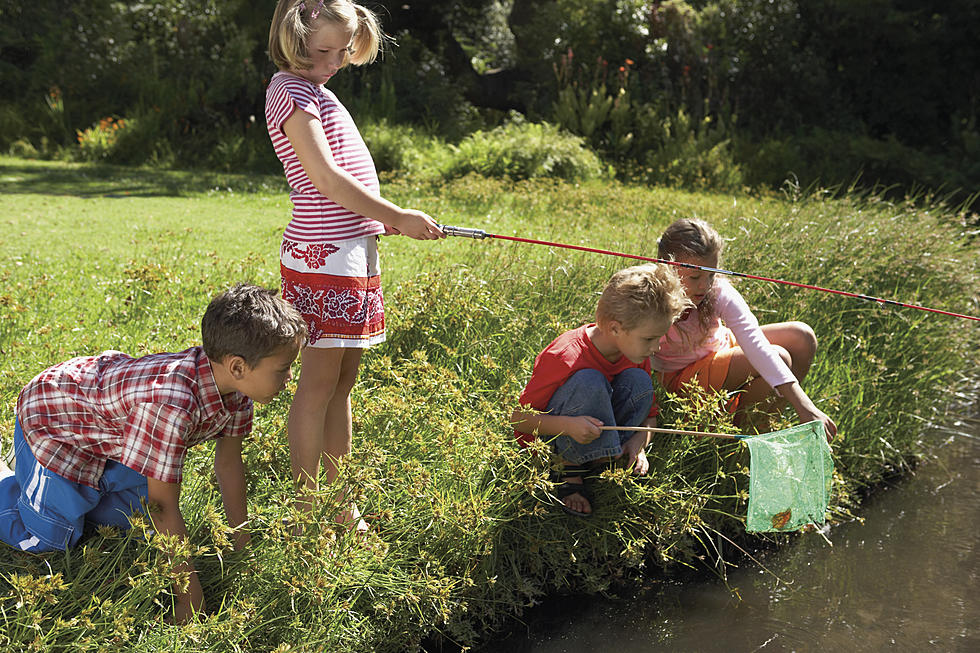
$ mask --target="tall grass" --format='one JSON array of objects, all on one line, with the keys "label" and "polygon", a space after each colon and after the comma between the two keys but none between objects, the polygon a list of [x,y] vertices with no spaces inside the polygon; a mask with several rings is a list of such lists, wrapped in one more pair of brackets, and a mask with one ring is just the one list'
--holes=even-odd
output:
[{"label": "tall grass", "polygon": [[[366,353],[354,395],[355,450],[341,476],[368,515],[372,531],[360,540],[336,529],[330,517],[338,508],[326,499],[299,537],[282,525],[292,514],[285,423],[293,386],[257,413],[255,430],[245,447],[254,543],[243,556],[230,553],[207,446],[189,456],[182,506],[211,614],[200,622],[178,627],[167,623],[170,584],[158,541],[139,524],[128,535],[100,529],[72,552],[31,557],[0,546],[0,649],[94,652],[112,646],[138,651],[396,651],[416,649],[433,636],[468,646],[506,617],[559,590],[606,592],[619,579],[718,560],[717,535],[744,540],[747,452],[740,445],[657,436],[650,448],[651,475],[637,480],[614,468],[602,473],[594,519],[578,521],[557,510],[548,478],[550,459],[541,445],[534,454],[517,450],[506,422],[538,351],[558,334],[591,318],[597,292],[612,272],[631,261],[500,241],[449,240],[432,244],[387,237],[382,246],[389,329],[387,343]],[[0,236],[0,437],[9,445],[16,393],[38,370],[68,357],[114,348],[136,354],[185,348],[197,342],[200,315],[210,296],[237,280],[276,285],[278,238],[288,214],[288,200],[276,184],[259,178],[225,176],[203,180],[168,172],[149,174],[103,167],[26,164],[2,159],[4,232]],[[962,217],[939,206],[920,208],[862,197],[829,200],[819,193],[757,198],[697,194],[606,184],[574,185],[549,181],[502,182],[470,176],[445,184],[401,178],[387,180],[384,191],[395,201],[425,209],[442,222],[649,255],[662,228],[678,216],[706,217],[729,239],[726,267],[977,314],[978,246],[964,235]],[[804,387],[841,428],[832,516],[846,519],[864,489],[923,454],[922,422],[940,419],[952,393],[977,373],[976,327],[965,321],[754,282],[738,284],[763,321],[803,319],[820,337],[819,357]],[[704,399],[684,402],[663,395],[665,422],[730,429]]]}]

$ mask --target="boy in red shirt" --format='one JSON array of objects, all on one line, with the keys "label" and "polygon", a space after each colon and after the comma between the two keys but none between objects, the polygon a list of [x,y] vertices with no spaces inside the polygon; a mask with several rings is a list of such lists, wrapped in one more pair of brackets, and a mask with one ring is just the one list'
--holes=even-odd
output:
[{"label": "boy in red shirt", "polygon": [[[186,448],[216,438],[214,465],[230,527],[235,528],[235,549],[248,543],[245,472],[241,454],[243,437],[251,431],[253,400],[268,404],[291,377],[291,365],[306,337],[306,325],[300,314],[273,291],[241,283],[211,300],[202,320],[202,346],[135,359],[116,351],[72,359],[45,370],[23,388],[17,402],[14,439],[15,473],[0,460],[0,540],[25,552],[61,551],[78,543],[86,522],[129,528],[128,516],[140,510],[141,499],[160,507],[152,516],[154,528],[162,534],[188,535],[178,503]],[[175,561],[179,571],[191,572],[188,590],[176,589],[175,617],[181,622],[204,606],[200,583],[190,561]]]},{"label": "boy in red shirt", "polygon": [[656,426],[657,407],[652,386],[650,356],[658,350],[660,339],[678,317],[690,304],[675,272],[664,265],[647,264],[618,271],[608,282],[597,303],[595,322],[567,332],[557,338],[536,358],[531,377],[519,399],[520,405],[536,412],[517,410],[512,416],[516,437],[525,445],[537,435],[552,436],[548,441],[565,464],[564,474],[556,491],[565,511],[577,516],[589,516],[592,511],[592,494],[584,479],[592,464],[622,457],[637,475],[645,475],[650,468],[643,450],[649,441],[649,433],[623,429],[602,431],[601,426]]}]

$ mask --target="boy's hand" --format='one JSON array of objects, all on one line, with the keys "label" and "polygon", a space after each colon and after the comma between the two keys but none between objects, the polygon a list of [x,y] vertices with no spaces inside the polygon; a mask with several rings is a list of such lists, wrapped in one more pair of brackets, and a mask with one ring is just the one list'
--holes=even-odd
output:
[{"label": "boy's hand", "polygon": [[565,427],[562,432],[580,444],[589,444],[600,436],[602,432],[600,427],[604,425],[602,421],[590,416],[574,416],[572,417],[565,417],[566,423]]},{"label": "boy's hand", "polygon": [[[185,522],[179,508],[180,484],[163,482],[147,476],[148,503],[155,505],[159,508],[152,516],[153,527],[161,534],[176,535],[184,538],[188,537]],[[204,610],[205,606],[201,585],[197,573],[191,560],[172,557],[171,561],[175,572],[189,573],[189,581],[186,590],[175,583],[174,590],[174,618],[177,623],[184,623],[196,613]]]},{"label": "boy's hand", "polygon": [[401,212],[398,222],[389,226],[394,233],[408,236],[415,239],[426,240],[433,239],[446,238],[444,234],[437,223],[428,215],[420,211],[410,209],[406,209]]},{"label": "boy's hand", "polygon": [[[645,476],[649,470],[649,463],[644,450],[648,440],[648,435],[644,432],[636,432],[622,447],[623,450],[620,458],[625,460],[626,467],[633,467],[633,473],[639,476]],[[623,430],[628,430],[628,427],[624,427]]]}]

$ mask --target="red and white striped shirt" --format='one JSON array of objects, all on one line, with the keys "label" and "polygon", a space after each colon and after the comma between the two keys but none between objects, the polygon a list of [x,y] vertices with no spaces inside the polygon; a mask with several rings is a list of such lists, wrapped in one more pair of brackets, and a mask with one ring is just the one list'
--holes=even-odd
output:
[{"label": "red and white striped shirt", "polygon": [[384,224],[349,210],[327,198],[318,191],[303,168],[281,126],[298,108],[320,119],[335,162],[374,194],[380,194],[380,186],[373,160],[350,114],[331,91],[290,73],[280,71],[273,76],[267,89],[265,110],[267,126],[276,154],[282,163],[291,192],[290,196],[294,206],[291,222],[286,226],[284,239],[301,242],[335,242],[385,233]]},{"label": "red and white striped shirt", "polygon": [[223,398],[219,393],[209,361],[202,347],[192,347],[182,352],[155,354],[136,359],[117,351],[107,351],[98,356],[74,358],[45,370],[24,387],[17,401],[17,414],[25,439],[40,465],[71,481],[97,488],[107,460],[113,460],[151,478],[170,483],[180,483],[187,447],[218,437],[244,437],[252,427],[252,400],[237,392]]}]

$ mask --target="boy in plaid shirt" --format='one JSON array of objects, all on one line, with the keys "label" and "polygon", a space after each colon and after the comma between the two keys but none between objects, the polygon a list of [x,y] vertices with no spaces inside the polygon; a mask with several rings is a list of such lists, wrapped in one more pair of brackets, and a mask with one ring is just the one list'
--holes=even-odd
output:
[{"label": "boy in plaid shirt", "polygon": [[[202,346],[135,359],[116,351],[72,359],[45,370],[24,387],[17,401],[14,441],[16,473],[0,460],[0,540],[27,552],[62,551],[80,541],[85,522],[129,528],[128,516],[139,511],[141,499],[160,507],[152,516],[157,532],[187,536],[186,526],[178,505],[186,448],[211,439],[216,439],[214,466],[229,524],[235,529],[236,550],[248,542],[242,438],[251,431],[253,401],[269,403],[291,378],[291,365],[306,337],[305,322],[296,310],[270,290],[241,283],[211,300],[202,320]],[[175,617],[181,621],[204,606],[201,586],[190,561],[177,562],[179,570],[191,572],[188,591],[176,591]]]}]

